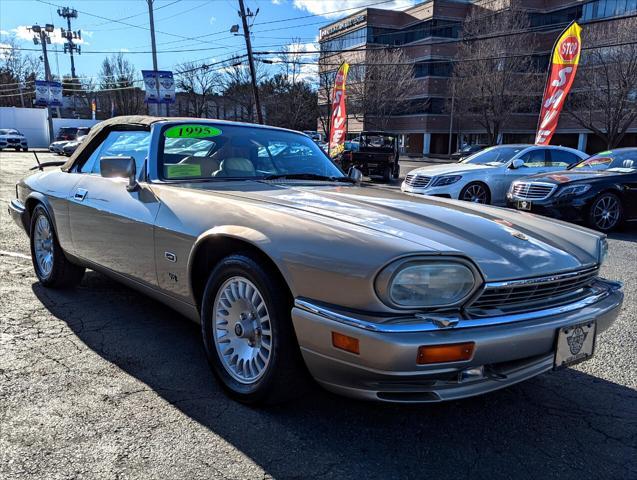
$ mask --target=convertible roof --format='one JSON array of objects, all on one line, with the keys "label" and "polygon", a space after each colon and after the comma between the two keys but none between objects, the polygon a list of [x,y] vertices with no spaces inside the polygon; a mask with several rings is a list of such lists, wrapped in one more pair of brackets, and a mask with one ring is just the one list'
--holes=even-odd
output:
[{"label": "convertible roof", "polygon": [[137,126],[142,127],[148,127],[154,123],[168,119],[161,117],[146,116],[136,115],[132,115],[130,116],[118,116],[101,122],[92,127],[86,138],[78,147],[61,168],[64,172],[68,170],[75,164],[77,158],[81,156],[84,149],[91,141],[105,130],[121,125]]}]

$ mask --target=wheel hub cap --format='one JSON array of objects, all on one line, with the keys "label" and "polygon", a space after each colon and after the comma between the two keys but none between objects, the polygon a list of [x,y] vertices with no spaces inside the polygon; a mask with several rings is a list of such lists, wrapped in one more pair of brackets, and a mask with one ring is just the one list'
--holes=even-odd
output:
[{"label": "wheel hub cap", "polygon": [[217,352],[223,367],[233,378],[242,383],[249,384],[253,383],[263,376],[270,362],[272,345],[271,328],[268,310],[261,294],[254,284],[244,277],[238,276],[229,279],[224,282],[216,295],[213,314],[214,328],[213,336]]},{"label": "wheel hub cap", "polygon": [[36,263],[41,274],[46,277],[51,273],[53,266],[53,243],[52,230],[49,221],[44,215],[40,215],[37,220],[33,238]]}]

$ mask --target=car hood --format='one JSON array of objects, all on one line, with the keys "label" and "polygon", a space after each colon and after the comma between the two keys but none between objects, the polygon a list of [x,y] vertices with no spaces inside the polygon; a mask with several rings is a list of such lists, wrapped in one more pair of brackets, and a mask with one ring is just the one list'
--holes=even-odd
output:
[{"label": "car hood", "polygon": [[0,138],[5,139],[11,139],[16,138],[21,139],[25,138],[24,135],[12,134],[2,134],[4,135],[0,135]]},{"label": "car hood", "polygon": [[408,253],[423,253],[462,255],[474,260],[487,280],[501,280],[546,275],[594,265],[598,262],[598,243],[601,235],[587,229],[517,211],[433,197],[410,195],[377,187],[355,186],[305,187],[288,184],[273,184],[254,182],[250,189],[226,186],[224,192],[217,186],[207,183],[187,185],[200,190],[209,190],[289,208],[292,216],[294,210],[302,210],[343,222],[343,229],[349,225],[371,229],[412,242],[414,251]]},{"label": "car hood", "polygon": [[625,174],[632,172],[628,169],[627,172],[599,170],[588,170],[578,169],[576,170],[569,170],[554,172],[547,174],[543,174],[526,177],[523,182],[534,181],[554,184],[559,185],[571,182],[582,181],[586,181],[605,180],[611,177]]},{"label": "car hood", "polygon": [[496,166],[465,163],[454,163],[450,164],[446,164],[421,167],[409,172],[409,174],[416,174],[430,176],[436,176],[450,174],[457,174],[470,173],[485,170],[491,170],[501,168]]}]

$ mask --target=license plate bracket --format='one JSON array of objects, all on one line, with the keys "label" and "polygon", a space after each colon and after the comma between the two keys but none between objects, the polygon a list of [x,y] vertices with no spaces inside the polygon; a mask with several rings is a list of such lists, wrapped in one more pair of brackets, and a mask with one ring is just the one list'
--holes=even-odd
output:
[{"label": "license plate bracket", "polygon": [[557,332],[556,344],[554,362],[554,369],[559,369],[574,365],[587,360],[593,356],[595,349],[597,328],[595,319],[587,322],[560,328]]},{"label": "license plate bracket", "polygon": [[530,211],[532,208],[532,203],[529,201],[523,200],[517,202],[517,209],[520,210]]}]

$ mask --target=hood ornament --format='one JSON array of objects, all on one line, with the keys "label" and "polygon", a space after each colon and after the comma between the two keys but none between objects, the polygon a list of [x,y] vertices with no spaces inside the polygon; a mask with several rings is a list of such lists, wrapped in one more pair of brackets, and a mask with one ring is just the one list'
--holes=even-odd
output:
[{"label": "hood ornament", "polygon": [[527,236],[524,234],[518,231],[514,231],[516,230],[510,232],[512,236],[519,239],[524,241],[528,241],[529,240]]}]

